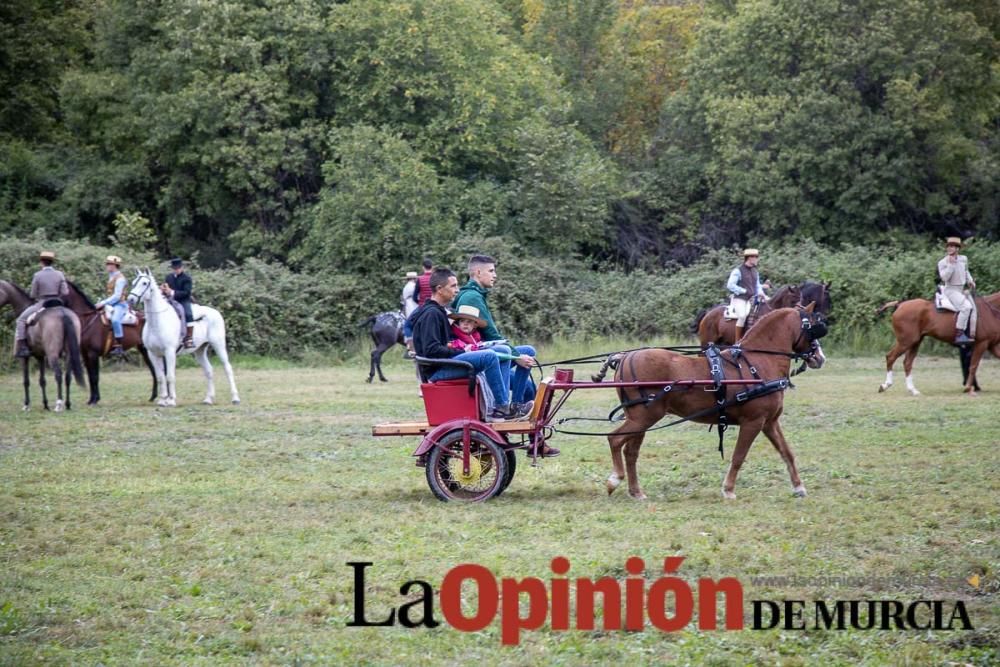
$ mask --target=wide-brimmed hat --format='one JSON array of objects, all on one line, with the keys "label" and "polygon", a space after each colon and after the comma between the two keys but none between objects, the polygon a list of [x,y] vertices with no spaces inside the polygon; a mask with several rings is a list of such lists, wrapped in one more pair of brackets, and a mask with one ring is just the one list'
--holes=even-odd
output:
[{"label": "wide-brimmed hat", "polygon": [[105,264],[113,264],[119,268],[121,267],[122,262],[121,258],[115,255],[108,255],[105,261]]},{"label": "wide-brimmed hat", "polygon": [[39,255],[39,259],[44,259],[54,261],[55,259],[55,253],[51,251],[42,251]]},{"label": "wide-brimmed hat", "polygon": [[960,237],[947,237],[946,241],[946,245],[955,245],[960,247],[963,245]]},{"label": "wide-brimmed hat", "polygon": [[759,257],[759,251],[754,248],[746,248],[743,252],[743,257],[745,258],[753,256]]},{"label": "wide-brimmed hat", "polygon": [[406,279],[415,279],[419,276],[418,275],[415,271],[407,271],[405,275]]},{"label": "wide-brimmed hat", "polygon": [[180,257],[175,257],[170,260],[170,264],[171,268],[178,268],[183,266],[183,261]]},{"label": "wide-brimmed hat", "polygon": [[487,326],[486,321],[480,317],[480,309],[474,306],[468,305],[461,305],[457,310],[448,314],[449,318],[454,320],[463,319],[467,319],[475,322],[477,328],[483,328]]}]

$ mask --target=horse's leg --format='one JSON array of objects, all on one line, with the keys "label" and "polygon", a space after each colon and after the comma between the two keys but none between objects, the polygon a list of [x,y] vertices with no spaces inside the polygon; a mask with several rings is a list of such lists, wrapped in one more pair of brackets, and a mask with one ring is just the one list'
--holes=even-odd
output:
[{"label": "horse's leg", "polygon": [[158,397],[157,404],[161,407],[165,405],[168,397],[165,376],[165,361],[163,356],[153,352],[149,352],[152,368],[155,375],[155,382],[158,389]]},{"label": "horse's leg", "polygon": [[24,401],[22,409],[24,411],[30,410],[30,371],[29,367],[30,363],[30,358],[22,358],[23,375],[24,397]]},{"label": "horse's leg", "polygon": [[[231,401],[233,405],[240,404],[240,399],[236,385],[233,370],[228,356],[228,352],[224,340],[219,344],[212,343],[212,347],[222,364],[229,383],[231,395]],[[210,360],[208,358],[207,348],[205,348],[205,357],[209,368],[211,368]]]},{"label": "horse's leg", "polygon": [[740,469],[754,440],[761,430],[762,426],[762,419],[756,422],[740,424],[739,433],[730,466],[725,477],[722,492],[724,497],[728,499],[735,499],[736,495],[734,491],[736,479]]},{"label": "horse's leg", "polygon": [[43,399],[43,410],[49,410],[47,399],[45,367],[46,362],[44,357],[38,359],[39,369],[39,382]]},{"label": "horse's leg", "polygon": [[[625,471],[622,452],[627,440],[632,436],[628,435],[615,435],[613,434],[608,436],[613,470],[608,478],[606,483],[608,494],[611,495],[618,487],[625,476]],[[625,427],[632,423],[627,419],[615,430],[630,430]]]},{"label": "horse's leg", "polygon": [[629,495],[638,500],[644,500],[648,497],[642,491],[638,480],[637,467],[637,462],[640,449],[644,439],[645,432],[631,435],[625,444],[624,451],[625,465],[629,488]]},{"label": "horse's leg", "polygon": [[971,396],[976,396],[975,384],[978,367],[987,348],[986,341],[975,344],[972,351],[972,355],[970,361],[969,375],[965,387],[965,391]]},{"label": "horse's leg", "polygon": [[907,389],[911,395],[916,396],[921,394],[916,388],[913,381],[912,372],[913,365],[922,341],[922,338],[906,350],[904,361],[905,380]]},{"label": "horse's leg", "polygon": [[893,366],[897,359],[907,350],[909,346],[902,346],[898,338],[886,356],[886,369],[887,373],[885,382],[879,386],[879,393],[889,390],[893,383]]},{"label": "horse's leg", "polygon": [[70,411],[71,407],[70,388],[72,376],[71,367],[70,369],[71,361],[67,360],[67,368],[64,376],[65,386],[65,409]]},{"label": "horse's leg", "polygon": [[376,360],[376,356],[378,353],[378,348],[377,346],[370,352],[370,372],[366,382],[371,384],[375,375]]},{"label": "horse's leg", "polygon": [[176,351],[172,345],[164,351],[165,369],[165,378],[167,393],[167,398],[164,406],[172,407],[176,406]]},{"label": "horse's leg", "polygon": [[392,342],[387,346],[383,343],[380,344],[373,353],[374,365],[380,381],[383,382],[387,382],[388,380],[385,376],[381,368],[381,359],[385,351],[386,351],[396,343]]},{"label": "horse's leg", "polygon": [[49,359],[49,364],[52,369],[57,390],[57,400],[55,406],[55,412],[62,412],[64,409],[63,388],[62,384],[63,380],[62,365],[58,352]]},{"label": "horse's leg", "polygon": [[765,424],[763,431],[766,436],[778,452],[784,461],[788,470],[793,488],[793,492],[796,497],[806,497],[806,490],[800,479],[795,462],[795,458],[785,437],[778,418],[776,418]]},{"label": "horse's leg", "polygon": [[99,383],[100,361],[99,357],[95,352],[87,350],[84,355],[84,361],[87,371],[90,394],[87,405],[97,405],[100,400]]},{"label": "horse's leg", "polygon": [[151,395],[149,399],[150,402],[156,400],[158,393],[158,388],[159,384],[158,380],[158,376],[154,367],[148,351],[144,346],[140,345],[138,348],[146,365],[150,372],[153,380]]},{"label": "horse's leg", "polygon": [[213,405],[215,396],[214,377],[212,366],[208,357],[208,347],[206,344],[195,351],[195,358],[202,367],[207,383],[207,392],[203,403],[207,405]]}]

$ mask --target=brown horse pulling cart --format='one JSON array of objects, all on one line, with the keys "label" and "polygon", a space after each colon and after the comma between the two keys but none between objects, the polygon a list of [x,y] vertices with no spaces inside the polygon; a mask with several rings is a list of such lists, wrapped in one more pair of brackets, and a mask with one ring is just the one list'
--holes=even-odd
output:
[{"label": "brown horse pulling cart", "polygon": [[[574,391],[614,388],[618,393],[625,420],[612,433],[608,434],[615,471],[609,479],[608,492],[612,492],[626,472],[620,466],[623,446],[629,469],[629,485],[632,496],[642,498],[634,470],[642,435],[669,411],[681,418],[657,428],[688,421],[720,425],[720,445],[727,424],[742,427],[724,491],[731,498],[731,484],[751,442],[763,428],[790,467],[797,496],[805,493],[777,424],[792,359],[802,359],[817,369],[824,361],[818,340],[827,331],[821,315],[808,308],[784,308],[766,316],[740,346],[722,350],[711,346],[706,356],[691,356],[690,350],[678,348],[645,348],[621,353],[615,381],[575,381],[572,368],[560,368],[539,383],[532,412],[525,421],[486,422],[476,377],[422,384],[426,418],[422,421],[377,424],[372,429],[373,436],[421,436],[421,443],[413,453],[434,495],[442,500],[483,501],[501,494],[513,479],[517,466],[516,451],[524,448],[536,464],[539,451],[565,420],[555,418]],[[674,366],[687,376],[677,377]]]}]

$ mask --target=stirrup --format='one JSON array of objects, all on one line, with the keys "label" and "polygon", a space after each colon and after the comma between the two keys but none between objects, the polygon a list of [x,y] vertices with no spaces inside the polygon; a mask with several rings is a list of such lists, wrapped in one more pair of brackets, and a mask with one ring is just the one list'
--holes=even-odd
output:
[{"label": "stirrup", "polygon": [[122,345],[116,345],[111,348],[109,355],[115,358],[120,358],[125,357],[126,353]]},{"label": "stirrup", "polygon": [[195,348],[195,346],[192,337],[185,336],[183,343],[183,347],[186,349],[191,349]]}]

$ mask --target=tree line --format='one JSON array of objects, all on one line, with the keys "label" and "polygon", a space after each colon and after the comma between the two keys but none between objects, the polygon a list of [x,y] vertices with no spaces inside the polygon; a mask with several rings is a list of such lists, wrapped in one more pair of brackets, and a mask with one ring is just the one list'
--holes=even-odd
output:
[{"label": "tree line", "polygon": [[996,239],[1000,230],[1000,7],[988,0],[360,0],[253,0],[209,3],[185,0],[8,0],[0,8],[0,232],[18,238],[43,228],[50,237],[107,242],[122,215],[143,215],[154,233],[147,246],[161,255],[194,256],[206,267],[254,258],[291,267],[377,277],[414,266],[424,252],[444,256],[457,239],[482,240],[530,257],[570,258],[591,268],[637,270],[689,264],[711,250],[763,239],[811,238],[823,244],[882,243],[903,231],[928,238],[954,234]]}]

